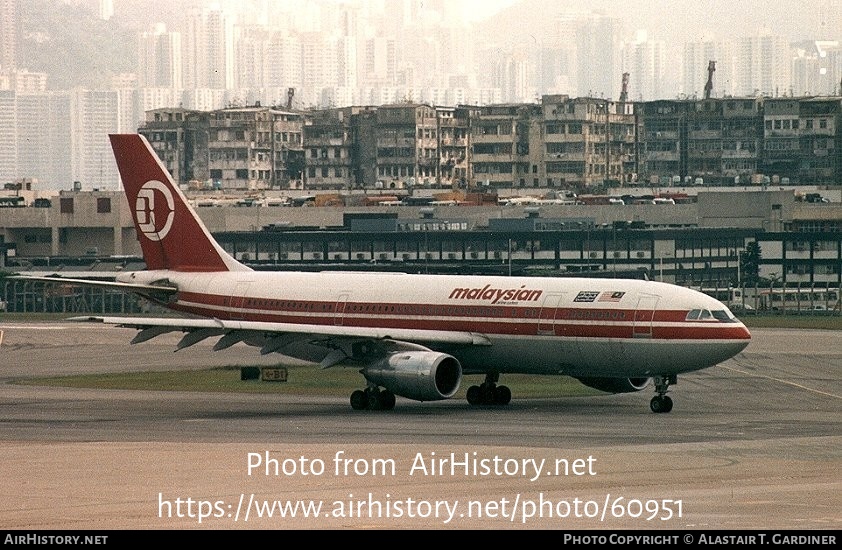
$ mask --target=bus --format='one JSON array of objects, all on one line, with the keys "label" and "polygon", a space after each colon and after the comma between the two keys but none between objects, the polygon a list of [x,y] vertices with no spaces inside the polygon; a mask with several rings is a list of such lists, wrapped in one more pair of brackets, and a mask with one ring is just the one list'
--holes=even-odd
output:
[{"label": "bus", "polygon": [[803,312],[840,311],[840,289],[834,288],[802,287],[804,288],[784,288],[758,289],[757,299],[758,309],[765,311],[780,312]]},{"label": "bus", "polygon": [[729,307],[734,304],[744,304],[744,293],[742,289],[733,287],[724,287],[706,288],[702,287],[700,291],[712,297],[729,306]]},{"label": "bus", "polygon": [[748,287],[743,288],[733,287],[723,287],[721,288],[700,288],[702,292],[720,301],[736,312],[756,311],[777,312],[807,312],[840,311],[840,289],[827,287],[776,288]]}]

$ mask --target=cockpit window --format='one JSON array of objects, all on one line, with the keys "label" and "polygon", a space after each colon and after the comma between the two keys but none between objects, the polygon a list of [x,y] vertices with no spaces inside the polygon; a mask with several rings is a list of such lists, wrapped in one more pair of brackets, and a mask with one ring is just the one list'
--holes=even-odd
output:
[{"label": "cockpit window", "polygon": [[735,322],[736,318],[727,308],[723,310],[718,310],[694,309],[688,312],[686,319],[688,321],[712,321],[714,320],[722,322]]},{"label": "cockpit window", "polygon": [[720,321],[725,322],[732,322],[736,320],[735,316],[727,308],[723,310],[714,310],[711,312],[714,318]]}]

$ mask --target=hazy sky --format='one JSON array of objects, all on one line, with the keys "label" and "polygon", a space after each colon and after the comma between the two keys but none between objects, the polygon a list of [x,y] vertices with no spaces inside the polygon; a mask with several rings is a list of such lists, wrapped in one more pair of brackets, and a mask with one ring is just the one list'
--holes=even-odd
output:
[{"label": "hazy sky", "polygon": [[447,0],[461,2],[465,4],[464,12],[467,20],[472,20],[491,15],[502,9],[511,5],[515,4],[517,0]]}]

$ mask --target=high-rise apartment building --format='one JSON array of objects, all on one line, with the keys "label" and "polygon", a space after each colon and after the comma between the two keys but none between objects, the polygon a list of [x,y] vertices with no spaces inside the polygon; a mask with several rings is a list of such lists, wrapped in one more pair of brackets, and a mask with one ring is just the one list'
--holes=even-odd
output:
[{"label": "high-rise apartment building", "polygon": [[617,59],[618,53],[618,46],[621,30],[621,21],[617,18],[596,14],[591,14],[579,24],[576,34],[577,78],[578,93],[579,97],[599,97],[610,98],[619,96],[620,76]]},{"label": "high-rise apartment building", "polygon": [[234,19],[220,9],[211,8],[205,15],[205,52],[208,73],[207,87],[218,89],[227,89],[235,87],[234,26]]},{"label": "high-rise apartment building", "polygon": [[[666,44],[662,40],[650,40],[646,31],[638,31],[634,41],[623,46],[622,64],[623,72],[627,72],[634,76],[631,97],[637,100],[652,100],[665,97],[667,90],[665,84],[666,76]],[[612,87],[612,97],[619,97],[614,92]],[[615,83],[615,87],[620,85]]]},{"label": "high-rise apartment building", "polygon": [[364,45],[362,71],[361,70],[362,83],[366,86],[391,86],[395,85],[397,69],[397,47],[395,38],[377,37],[371,37],[366,40]]},{"label": "high-rise apartment building", "polygon": [[18,144],[17,148],[20,177],[37,179],[41,184],[69,189],[74,179],[72,171],[71,96],[70,92],[40,92],[42,93],[18,94],[16,100]]},{"label": "high-rise apartment building", "polygon": [[737,54],[738,80],[737,95],[750,96],[761,94],[774,97],[790,94],[791,82],[791,63],[792,59],[788,40],[781,35],[763,34],[763,35],[743,37],[738,41]]},{"label": "high-rise apartment building", "polygon": [[97,14],[100,19],[107,21],[112,17],[114,13],[113,0],[98,0],[98,7]]},{"label": "high-rise apartment building", "polygon": [[17,161],[17,133],[16,128],[17,124],[16,93],[12,90],[0,90],[0,179],[0,184],[13,180],[20,176]]},{"label": "high-rise apartment building", "polygon": [[792,90],[794,95],[842,95],[842,43],[838,41],[806,41],[795,44],[793,48],[792,81]]},{"label": "high-rise apartment building", "polygon": [[168,32],[164,24],[158,24],[152,32],[141,33],[139,40],[139,68],[140,86],[154,88],[158,87],[180,89],[183,84],[182,47],[181,34],[177,32]]},{"label": "high-rise apartment building", "polygon": [[302,54],[302,73],[305,86],[301,94],[306,105],[321,105],[321,96],[323,88],[335,88],[338,84],[339,70],[336,41],[328,36],[318,33],[308,33],[301,36]]},{"label": "high-rise apartment building", "polygon": [[682,93],[689,97],[704,98],[704,91],[708,76],[708,69],[710,61],[715,61],[715,71],[713,77],[712,97],[722,97],[735,94],[737,86],[734,46],[734,42],[709,38],[701,41],[685,43],[683,51],[683,78]]},{"label": "high-rise apartment building", "polygon": [[276,32],[270,43],[267,57],[268,85],[274,87],[290,87],[300,91],[304,82],[302,64],[302,44],[298,37],[284,32]]},{"label": "high-rise apartment building", "polygon": [[236,73],[237,88],[255,90],[278,85],[271,83],[271,56],[272,32],[254,25],[238,27],[238,38],[235,45]]},{"label": "high-rise apartment building", "polygon": [[70,94],[71,116],[71,165],[72,179],[97,188],[110,188],[119,180],[108,135],[120,131],[118,96],[117,92],[77,89]]},{"label": "high-rise apartment building", "polygon": [[204,88],[227,89],[236,87],[235,76],[235,53],[234,18],[215,6],[205,11],[195,7],[186,17],[184,36],[182,43],[183,53],[183,80],[185,89]]},{"label": "high-rise apartment building", "polygon": [[16,0],[0,0],[0,71],[10,73],[14,71],[17,65],[16,60],[17,34]]}]

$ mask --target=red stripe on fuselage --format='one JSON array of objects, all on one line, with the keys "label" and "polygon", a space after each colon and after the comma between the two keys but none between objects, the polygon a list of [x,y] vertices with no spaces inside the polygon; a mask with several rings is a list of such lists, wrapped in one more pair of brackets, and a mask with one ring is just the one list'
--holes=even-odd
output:
[{"label": "red stripe on fuselage", "polygon": [[543,309],[538,306],[469,306],[446,304],[367,303],[357,302],[345,303],[280,299],[250,298],[233,298],[224,296],[181,292],[173,309],[218,319],[300,324],[318,326],[378,327],[383,328],[470,332],[505,335],[549,335],[588,338],[642,338],[682,340],[747,339],[749,334],[741,324],[711,320],[686,322],[687,310],[658,310],[651,316],[652,310],[639,311],[635,322],[635,310],[608,308],[569,308]]}]

